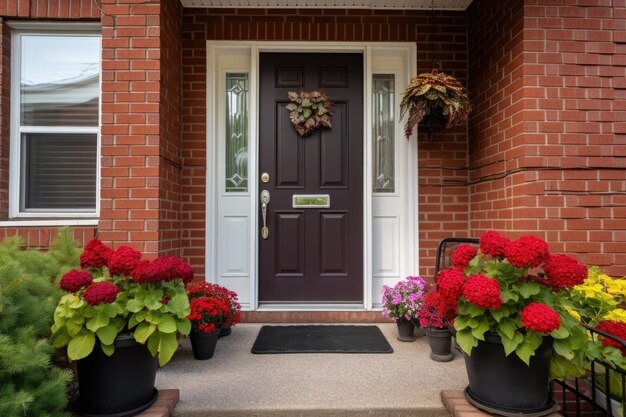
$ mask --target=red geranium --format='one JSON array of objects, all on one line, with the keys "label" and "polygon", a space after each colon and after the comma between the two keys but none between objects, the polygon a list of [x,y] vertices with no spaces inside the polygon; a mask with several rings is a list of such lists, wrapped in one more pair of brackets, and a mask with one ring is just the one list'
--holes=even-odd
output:
[{"label": "red geranium", "polygon": [[453,252],[452,257],[452,261],[453,265],[457,268],[463,269],[468,266],[471,260],[477,255],[477,251],[475,247],[471,245],[467,244],[462,244]]},{"label": "red geranium", "polygon": [[60,281],[60,288],[65,291],[73,293],[90,284],[93,282],[93,276],[88,272],[74,269],[64,274]]},{"label": "red geranium", "polygon": [[418,312],[418,316],[421,327],[444,328],[446,321],[446,316],[439,311],[440,300],[439,295],[435,292],[428,292],[424,298],[422,306]]},{"label": "red geranium", "polygon": [[108,266],[110,275],[130,275],[136,267],[142,256],[140,252],[133,248],[128,246],[122,246],[111,253],[108,262]]},{"label": "red geranium", "polygon": [[505,255],[510,264],[518,268],[531,267],[537,267],[549,260],[550,256],[548,244],[539,238],[529,235],[531,236],[523,236],[516,240],[509,243],[505,249]]},{"label": "red geranium", "polygon": [[[626,340],[626,323],[614,321],[606,321],[599,323],[596,327],[597,329],[612,335],[623,340]],[[603,345],[608,346],[612,346],[620,349],[623,356],[626,356],[626,348],[623,344],[619,342],[606,337],[602,337],[602,341]]]},{"label": "red geranium", "polygon": [[573,287],[584,282],[588,274],[587,268],[572,257],[567,255],[553,255],[543,269],[546,274],[546,279],[541,281],[553,289],[558,290],[562,288]]},{"label": "red geranium", "polygon": [[180,258],[174,257],[174,259],[172,267],[173,275],[178,278],[182,279],[185,284],[189,283],[193,280],[194,274],[192,267],[184,260]]},{"label": "red geranium", "polygon": [[499,309],[503,302],[500,291],[499,282],[495,279],[490,278],[481,274],[470,275],[463,288],[463,296],[470,302],[480,308],[489,308],[495,310]]},{"label": "red geranium", "polygon": [[170,281],[180,279],[184,282],[188,279],[193,278],[193,271],[189,265],[182,259],[175,257],[160,257],[151,262],[145,260],[139,262],[131,274],[132,278],[138,283],[159,282]]},{"label": "red geranium", "polygon": [[191,300],[190,304],[191,312],[187,317],[191,322],[193,329],[200,332],[209,332],[225,324],[226,319],[229,314],[230,308],[229,304],[226,301],[211,297],[202,297]]},{"label": "red geranium", "polygon": [[80,257],[80,264],[81,268],[91,268],[96,269],[107,265],[109,258],[113,251],[113,250],[97,239],[93,239],[87,243]]},{"label": "red geranium", "polygon": [[437,281],[439,298],[439,302],[437,306],[438,310],[449,319],[453,319],[458,313],[458,299],[462,294],[465,281],[465,276],[462,271],[455,269],[445,269],[447,270],[440,271],[437,277]]},{"label": "red geranium", "polygon": [[489,255],[495,257],[503,257],[505,253],[505,247],[511,242],[496,231],[487,231],[481,235],[479,241],[480,245],[480,249],[483,254]]},{"label": "red geranium", "polygon": [[229,327],[240,322],[240,312],[241,306],[238,301],[238,294],[224,287],[217,284],[204,281],[187,284],[187,292],[189,300],[191,301],[197,298],[205,297],[216,298],[225,301],[229,306],[229,313],[224,327]]},{"label": "red geranium", "polygon": [[87,303],[92,306],[97,305],[101,303],[111,303],[115,302],[118,293],[122,290],[115,285],[106,281],[102,282],[92,283],[85,291],[84,298]]},{"label": "red geranium", "polygon": [[533,302],[523,308],[520,314],[522,321],[522,326],[530,330],[533,330],[542,333],[549,333],[560,328],[560,318],[556,312],[551,308],[543,303]]}]

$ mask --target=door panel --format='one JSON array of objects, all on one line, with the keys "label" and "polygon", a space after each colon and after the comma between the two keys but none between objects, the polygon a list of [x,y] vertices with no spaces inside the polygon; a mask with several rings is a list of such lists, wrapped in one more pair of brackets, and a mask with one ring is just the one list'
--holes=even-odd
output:
[{"label": "door panel", "polygon": [[[267,208],[268,238],[263,239],[259,230],[259,302],[316,302],[362,302],[363,295],[363,59],[361,54],[318,54],[262,53],[260,57],[260,107],[259,181],[262,173],[268,173],[270,179],[268,183],[259,182],[259,190],[269,190],[271,198]],[[333,104],[332,128],[319,130],[304,138],[300,137],[292,126],[286,106],[289,102],[287,94],[291,91],[322,89],[328,93]],[[292,208],[293,195],[329,195],[330,208]]]}]

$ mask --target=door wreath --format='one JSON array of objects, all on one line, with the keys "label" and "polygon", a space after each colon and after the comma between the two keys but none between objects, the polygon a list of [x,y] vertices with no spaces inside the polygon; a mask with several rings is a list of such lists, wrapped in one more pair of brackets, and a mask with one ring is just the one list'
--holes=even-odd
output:
[{"label": "door wreath", "polygon": [[311,91],[288,92],[288,97],[291,102],[285,108],[290,112],[289,117],[295,129],[301,137],[305,137],[317,130],[321,128],[332,128],[331,118],[332,114],[332,103],[327,93],[316,90]]}]

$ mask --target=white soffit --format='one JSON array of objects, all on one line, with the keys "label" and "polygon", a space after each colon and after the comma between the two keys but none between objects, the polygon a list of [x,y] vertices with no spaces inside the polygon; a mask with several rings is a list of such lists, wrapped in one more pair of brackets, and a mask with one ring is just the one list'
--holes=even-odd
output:
[{"label": "white soffit", "polygon": [[187,7],[236,8],[330,8],[353,9],[393,9],[416,10],[442,10],[465,11],[473,0],[428,0],[181,0],[182,6]]}]

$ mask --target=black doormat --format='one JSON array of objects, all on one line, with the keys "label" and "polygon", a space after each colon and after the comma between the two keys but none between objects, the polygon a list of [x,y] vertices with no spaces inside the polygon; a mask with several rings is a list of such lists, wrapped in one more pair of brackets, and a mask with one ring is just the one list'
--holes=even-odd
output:
[{"label": "black doormat", "polygon": [[263,326],[260,331],[250,352],[258,354],[298,353],[393,353],[393,350],[379,328],[371,325],[366,326],[346,325],[291,325],[287,326]]}]

